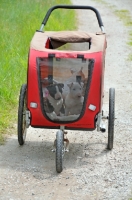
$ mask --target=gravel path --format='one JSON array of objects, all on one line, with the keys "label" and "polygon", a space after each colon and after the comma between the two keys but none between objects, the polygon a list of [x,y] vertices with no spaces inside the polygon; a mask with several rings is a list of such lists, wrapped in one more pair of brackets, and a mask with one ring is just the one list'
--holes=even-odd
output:
[{"label": "gravel path", "polygon": [[[55,138],[56,130],[28,129],[26,143],[23,147],[19,147],[16,135],[14,135],[8,139],[6,144],[0,147],[0,200],[74,200],[128,200],[132,195],[132,109],[132,81],[131,77],[132,71],[132,63],[127,59],[131,49],[127,45],[129,28],[125,27],[121,21],[114,15],[113,10],[116,9],[127,9],[132,13],[132,0],[126,0],[124,4],[122,0],[104,0],[109,4],[99,4],[98,1],[86,0],[72,0],[73,4],[90,5],[95,7],[100,11],[107,34],[108,45],[106,59],[105,84],[105,90],[104,109],[107,115],[108,111],[108,91],[110,87],[115,87],[116,91],[116,107],[115,136],[114,147],[112,151],[108,151],[106,148],[107,144],[107,133],[102,133],[95,131],[91,132],[73,131],[68,131],[68,137],[70,140],[70,152],[65,155],[64,165],[64,169],[61,174],[57,174],[55,170],[55,154],[51,152],[53,142]],[[79,29],[91,32],[95,32],[99,31],[94,14],[78,11]]]}]

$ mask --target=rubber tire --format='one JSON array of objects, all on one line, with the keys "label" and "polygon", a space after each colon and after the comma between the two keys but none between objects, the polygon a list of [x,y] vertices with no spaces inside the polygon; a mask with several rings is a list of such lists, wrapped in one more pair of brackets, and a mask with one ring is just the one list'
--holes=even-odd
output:
[{"label": "rubber tire", "polygon": [[110,151],[113,147],[114,135],[114,128],[115,112],[115,90],[114,88],[110,88],[109,91],[109,110],[108,125],[108,148]]},{"label": "rubber tire", "polygon": [[57,130],[56,137],[56,169],[57,173],[61,173],[63,169],[63,163],[64,149],[64,135],[62,131],[60,129],[58,132]]},{"label": "rubber tire", "polygon": [[18,141],[20,145],[23,145],[25,143],[26,135],[27,128],[26,127],[26,112],[25,114],[26,110],[26,97],[27,85],[25,84],[23,84],[20,91],[19,100],[18,115],[18,130],[17,128],[18,134]]}]

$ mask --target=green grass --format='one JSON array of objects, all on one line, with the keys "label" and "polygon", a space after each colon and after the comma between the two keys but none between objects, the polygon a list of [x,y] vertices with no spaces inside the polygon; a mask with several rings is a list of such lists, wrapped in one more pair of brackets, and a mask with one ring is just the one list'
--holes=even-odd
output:
[{"label": "green grass", "polygon": [[131,16],[128,10],[115,10],[115,14],[119,17],[122,22],[123,20],[124,25],[127,26],[132,26],[132,21]]},{"label": "green grass", "polygon": [[[111,5],[104,0],[94,0],[94,1],[102,4],[106,6],[111,9],[118,18],[123,22],[125,26],[129,27],[130,31],[129,32],[129,36],[127,44],[130,46],[132,46],[132,18],[130,12],[127,10],[121,9],[123,10],[117,10],[115,6],[113,5]],[[128,54],[128,58],[131,62],[132,60],[132,54],[130,54],[129,56]]]},{"label": "green grass", "polygon": [[[115,13],[124,24],[125,26],[129,27],[131,31],[129,33],[129,38],[127,44],[130,46],[132,46],[132,18],[129,11],[127,10],[115,10]],[[129,54],[128,59],[132,61],[132,54]]]},{"label": "green grass", "polygon": [[[4,142],[4,133],[11,133],[11,128],[13,123],[17,123],[17,112],[19,91],[22,84],[26,82],[27,70],[27,62],[29,45],[35,31],[39,29],[42,21],[48,9],[53,6],[59,4],[71,4],[70,0],[49,0],[51,1],[37,0],[32,1],[30,0],[21,0],[23,1],[16,0],[12,1],[6,0],[0,0],[0,42],[1,46],[0,57],[0,143]],[[58,10],[53,11],[45,28],[45,30],[70,30],[75,29],[75,12],[72,10],[63,10],[58,9]]]},{"label": "green grass", "polygon": [[130,32],[129,36],[130,34],[130,39],[128,43],[131,47],[132,45],[132,32]]}]

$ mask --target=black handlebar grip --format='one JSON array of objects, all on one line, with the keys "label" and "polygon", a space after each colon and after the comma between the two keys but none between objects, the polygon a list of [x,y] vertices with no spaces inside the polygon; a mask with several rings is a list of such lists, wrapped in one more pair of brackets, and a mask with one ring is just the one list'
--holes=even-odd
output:
[{"label": "black handlebar grip", "polygon": [[98,21],[99,27],[103,26],[103,24],[100,14],[97,9],[93,8],[95,7],[88,6],[74,5],[58,5],[51,7],[47,12],[42,22],[43,25],[47,25],[46,24],[50,15],[52,11],[59,8],[68,9],[84,9],[87,10],[85,9],[89,10],[87,9],[94,11],[96,15]]}]

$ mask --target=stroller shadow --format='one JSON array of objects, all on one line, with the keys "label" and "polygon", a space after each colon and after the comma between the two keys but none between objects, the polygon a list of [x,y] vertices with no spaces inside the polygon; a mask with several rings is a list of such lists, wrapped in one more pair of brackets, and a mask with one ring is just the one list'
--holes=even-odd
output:
[{"label": "stroller shadow", "polygon": [[[55,162],[56,154],[51,151],[53,148],[53,141],[42,140],[40,141],[31,141],[27,140],[23,146],[19,146],[17,139],[17,135],[16,138],[13,138],[8,141],[6,145],[0,147],[1,151],[0,150],[1,157],[0,155],[1,163],[1,168],[9,168],[12,170],[16,170],[25,173],[29,173],[33,176],[38,179],[48,179],[51,177],[56,177],[57,173],[56,171]],[[95,159],[102,156],[106,155],[109,151],[106,148],[106,143],[87,143],[86,145],[82,143],[76,143],[72,142],[71,144],[70,142],[70,148],[68,153],[65,153],[64,160],[64,170],[79,167],[80,165],[84,165],[89,162],[90,158],[94,162]],[[3,156],[2,158],[2,154],[3,152]]]},{"label": "stroller shadow", "polygon": [[96,158],[97,159],[101,157],[105,156],[110,152],[107,148],[107,144],[105,143],[96,142],[94,143],[89,143],[86,145],[84,145],[80,143],[72,143],[70,144],[71,146],[69,153],[66,153],[65,160],[65,166],[71,168],[79,167],[85,165],[89,164],[91,162],[96,162]]}]

